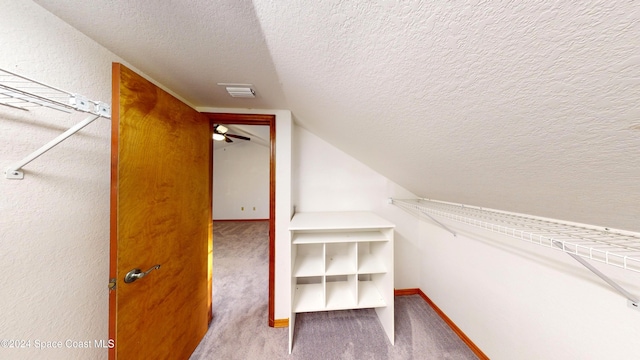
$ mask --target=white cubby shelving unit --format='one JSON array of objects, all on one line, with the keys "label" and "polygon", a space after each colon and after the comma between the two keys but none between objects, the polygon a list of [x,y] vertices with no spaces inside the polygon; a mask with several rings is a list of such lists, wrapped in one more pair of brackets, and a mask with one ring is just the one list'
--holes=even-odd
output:
[{"label": "white cubby shelving unit", "polygon": [[640,303],[637,297],[630,293],[590,264],[587,260],[599,262],[640,274],[640,234],[626,231],[569,222],[479,207],[425,199],[390,199],[391,203],[420,217],[424,215],[454,235],[457,234],[439,220],[450,220],[480,228],[550,249],[566,253],[602,279],[628,299],[628,305],[636,310],[640,309]]},{"label": "white cubby shelving unit", "polygon": [[296,314],[303,312],[326,311],[365,308],[374,308],[382,326],[392,345],[394,341],[394,275],[393,270],[394,224],[370,212],[303,212],[294,214],[289,227],[292,241],[291,256],[291,312],[289,324],[289,354],[293,347]]}]

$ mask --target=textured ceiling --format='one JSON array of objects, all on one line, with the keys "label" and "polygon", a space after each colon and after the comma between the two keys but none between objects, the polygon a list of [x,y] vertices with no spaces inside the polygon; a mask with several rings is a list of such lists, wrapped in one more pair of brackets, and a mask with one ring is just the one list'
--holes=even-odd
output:
[{"label": "textured ceiling", "polygon": [[[35,2],[127,61],[195,106],[210,106],[268,108],[276,104],[284,108],[284,98],[252,4],[250,0],[185,1],[181,0],[143,1],[119,0],[66,1],[50,0],[36,0]],[[230,98],[223,87],[216,83],[252,83],[257,93],[256,99],[252,100]]]},{"label": "textured ceiling", "polygon": [[[638,231],[640,226],[640,3],[632,1],[533,1],[511,2],[451,1],[279,1],[263,0],[191,1],[133,1],[125,0],[75,1],[40,0],[36,2],[199,107],[290,108],[297,123],[420,196]],[[243,82],[255,84],[257,100],[229,99],[217,82]]]}]

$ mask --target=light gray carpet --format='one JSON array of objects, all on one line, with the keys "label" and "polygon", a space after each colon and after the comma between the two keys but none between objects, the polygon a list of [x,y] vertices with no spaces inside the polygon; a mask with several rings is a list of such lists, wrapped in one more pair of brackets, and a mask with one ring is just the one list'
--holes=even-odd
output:
[{"label": "light gray carpet", "polygon": [[395,297],[395,346],[391,345],[372,309],[351,310],[297,314],[293,353],[288,355],[288,328],[268,328],[268,221],[233,222],[229,221],[215,221],[214,226],[213,320],[207,335],[191,356],[191,360],[206,359],[352,359],[356,360],[367,359],[477,359],[473,353],[441,319],[419,295]]}]

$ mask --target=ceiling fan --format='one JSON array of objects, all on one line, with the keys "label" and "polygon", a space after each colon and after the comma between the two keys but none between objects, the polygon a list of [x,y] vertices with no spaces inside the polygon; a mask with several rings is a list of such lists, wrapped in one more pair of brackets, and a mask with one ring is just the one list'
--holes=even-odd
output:
[{"label": "ceiling fan", "polygon": [[243,136],[234,134],[229,134],[228,132],[228,128],[222,125],[218,124],[214,124],[214,128],[213,139],[217,141],[221,141],[223,140],[228,143],[230,143],[234,141],[230,138],[235,138],[243,140],[250,141],[250,138],[248,137]]}]

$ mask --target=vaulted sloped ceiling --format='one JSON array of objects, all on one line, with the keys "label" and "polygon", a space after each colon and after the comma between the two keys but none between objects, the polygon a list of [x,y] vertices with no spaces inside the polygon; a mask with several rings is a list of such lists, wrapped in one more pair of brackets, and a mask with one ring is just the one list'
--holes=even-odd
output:
[{"label": "vaulted sloped ceiling", "polygon": [[[139,1],[119,0],[79,1],[35,0],[38,3],[198,107],[290,108],[296,122],[419,196],[639,231],[640,220],[640,3],[631,1],[520,1],[516,2],[458,1],[282,1],[260,0]],[[258,95],[255,100],[231,99],[216,82],[252,83]]]}]

